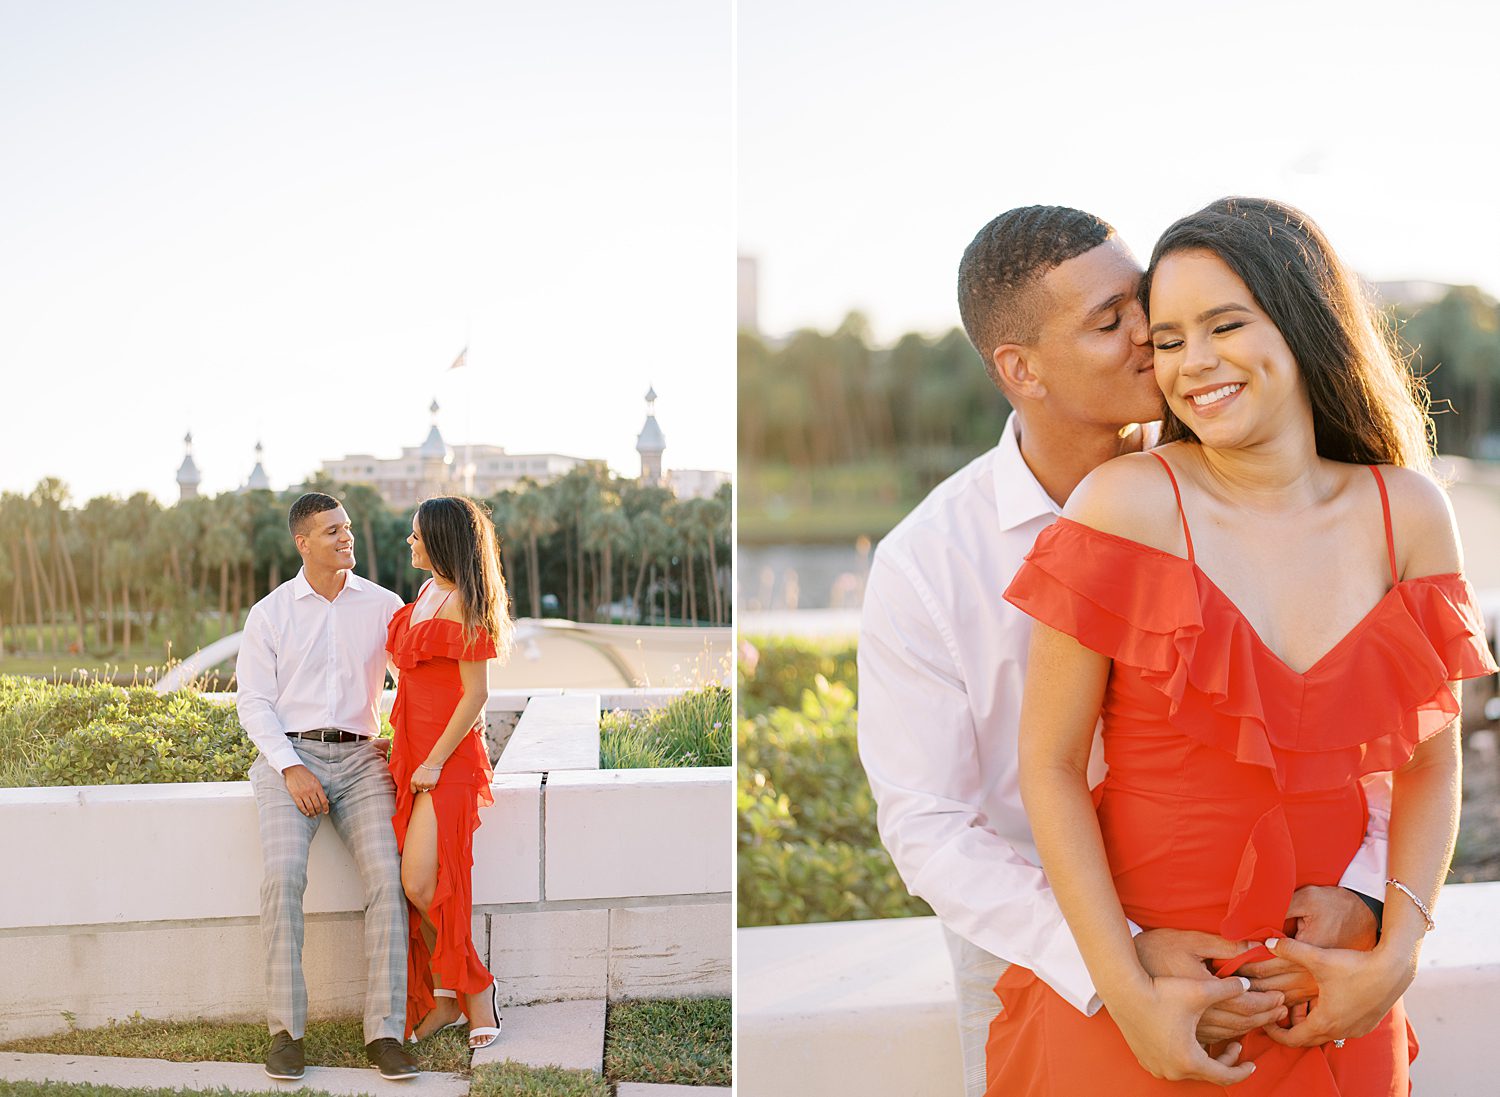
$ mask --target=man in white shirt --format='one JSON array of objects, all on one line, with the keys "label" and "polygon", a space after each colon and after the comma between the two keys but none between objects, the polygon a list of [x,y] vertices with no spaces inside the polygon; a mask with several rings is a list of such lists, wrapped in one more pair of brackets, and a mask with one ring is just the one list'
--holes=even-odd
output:
[{"label": "man in white shirt", "polygon": [[[941,484],[881,542],[871,564],[859,645],[859,748],[877,804],[879,832],[909,890],[927,901],[942,922],[955,968],[967,1093],[976,1097],[985,1089],[984,1048],[989,1024],[1000,1008],[992,987],[1009,962],[1025,965],[1077,1008],[1090,1014],[1101,1007],[1088,972],[1040,867],[1020,797],[1017,741],[1031,620],[1001,597],[1039,532],[1056,519],[1073,488],[1096,466],[1153,438],[1161,405],[1138,287],[1142,269],[1108,225],[1089,214],[1059,207],[1028,207],[1005,212],[980,231],[964,255],[959,274],[959,306],[966,330],[1013,409],[999,444]],[[1371,831],[1339,888],[1303,888],[1288,915],[1301,918],[1298,936],[1315,944],[1372,947],[1379,904],[1383,889],[1388,791],[1378,781],[1370,783]],[[1257,979],[1253,989],[1204,1012],[1198,1036],[1226,1041],[1273,1020],[1308,993],[1307,977],[1270,960],[1241,970]],[[1207,975],[1204,959],[1233,957],[1241,947],[1210,935],[1163,929],[1136,934],[1141,963],[1154,975]],[[1090,778],[1102,778],[1102,759],[1096,742]]]},{"label": "man in white shirt", "polygon": [[323,493],[307,493],[292,505],[288,522],[304,567],[254,606],[247,619],[237,662],[237,705],[241,723],[261,752],[249,773],[258,807],[264,867],[260,915],[266,954],[269,1029],[273,1038],[265,1069],[273,1079],[301,1078],[307,1003],[301,960],[304,933],[303,908],[309,846],[324,814],[330,818],[355,859],[365,887],[364,943],[368,963],[364,1029],[367,1056],[383,1077],[403,1080],[419,1073],[404,1045],[408,917],[393,826],[394,784],[379,739],[379,703],[387,662],[385,647],[388,622],[403,603],[397,595],[354,575],[354,539],[350,521],[339,501]]}]

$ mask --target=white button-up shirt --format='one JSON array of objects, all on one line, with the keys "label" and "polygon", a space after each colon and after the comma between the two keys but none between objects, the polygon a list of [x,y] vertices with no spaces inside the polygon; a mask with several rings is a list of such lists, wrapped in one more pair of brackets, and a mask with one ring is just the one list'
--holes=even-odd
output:
[{"label": "white button-up shirt", "polygon": [[246,621],[237,661],[237,707],[241,723],[266,760],[279,772],[302,763],[287,735],[328,727],[373,737],[379,733],[379,702],[385,673],[387,625],[404,601],[394,593],[348,572],[342,590],[330,601],[316,593],[302,570],[253,606]]},{"label": "white button-up shirt", "polygon": [[[878,545],[865,593],[859,652],[859,752],[878,805],[879,833],[910,892],[926,900],[946,926],[990,953],[1029,968],[1074,1006],[1091,1015],[1101,1006],[1085,964],[1039,865],[1019,789],[1018,733],[1032,619],[1001,597],[1040,532],[1059,516],[1060,508],[1043,489],[1021,456],[1013,414],[998,445],[942,483]],[[1383,894],[1388,794],[1378,780],[1366,784],[1372,819],[1365,843],[1341,883],[1376,898]],[[1097,740],[1090,764],[1091,784],[1103,778],[1102,757]]]}]

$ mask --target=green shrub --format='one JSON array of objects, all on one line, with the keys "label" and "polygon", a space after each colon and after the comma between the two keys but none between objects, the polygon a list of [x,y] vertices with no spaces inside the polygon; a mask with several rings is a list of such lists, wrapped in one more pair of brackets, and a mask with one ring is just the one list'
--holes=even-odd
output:
[{"label": "green shrub", "polygon": [[616,711],[604,714],[600,726],[600,768],[611,769],[728,766],[732,764],[732,699],[730,691],[720,686],[710,686],[683,694],[661,708],[636,711]]},{"label": "green shrub", "polygon": [[161,696],[150,688],[126,688],[103,683],[55,684],[29,678],[0,676],[0,787],[235,781],[244,780],[257,750],[241,728],[235,708],[187,690]]},{"label": "green shrub", "polygon": [[738,664],[739,700],[742,715],[753,718],[774,708],[799,709],[803,694],[819,674],[831,682],[843,683],[857,693],[856,647],[847,640],[821,642],[789,637],[754,637],[741,640]]},{"label": "green shrub", "polygon": [[797,708],[776,707],[741,722],[739,736],[738,791],[738,922],[743,926],[868,919],[931,914],[930,907],[907,892],[876,833],[874,801],[857,754],[855,697],[848,686],[817,674],[810,689],[803,689]]}]

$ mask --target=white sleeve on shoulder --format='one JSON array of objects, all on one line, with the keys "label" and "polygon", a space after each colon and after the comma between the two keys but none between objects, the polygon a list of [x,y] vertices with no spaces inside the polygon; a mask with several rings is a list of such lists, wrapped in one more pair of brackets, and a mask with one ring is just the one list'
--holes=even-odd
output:
[{"label": "white sleeve on shoulder", "polygon": [[1362,844],[1341,878],[1340,886],[1383,902],[1387,875],[1388,831],[1392,793],[1391,773],[1379,772],[1365,776],[1361,781],[1368,809],[1367,827]]},{"label": "white sleeve on shoulder", "polygon": [[1030,969],[1080,1011],[1092,1015],[1101,1004],[1079,950],[1042,870],[990,827],[983,814],[977,738],[966,685],[947,624],[921,580],[877,553],[866,590],[858,657],[858,742],[860,755],[876,800],[879,833],[909,891],[925,900],[946,926],[989,952]]},{"label": "white sleeve on shoulder", "polygon": [[285,728],[275,710],[278,695],[276,639],[267,615],[261,606],[255,606],[249,613],[242,636],[236,664],[237,695],[236,704],[241,724],[261,753],[278,773],[302,762],[285,734]]}]

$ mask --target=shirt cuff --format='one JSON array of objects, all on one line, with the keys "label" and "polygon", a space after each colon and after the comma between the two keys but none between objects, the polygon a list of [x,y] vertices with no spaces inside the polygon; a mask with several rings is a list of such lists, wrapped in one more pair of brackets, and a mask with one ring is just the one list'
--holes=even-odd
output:
[{"label": "shirt cuff", "polygon": [[289,767],[305,764],[289,740],[285,740],[284,745],[280,744],[269,750],[262,748],[261,752],[266,758],[268,763],[279,773],[283,773]]}]

